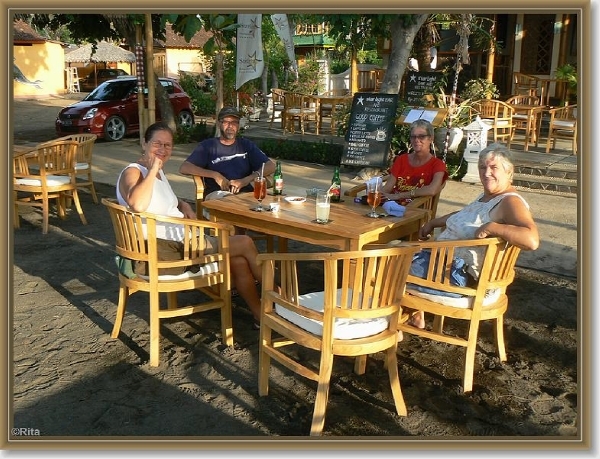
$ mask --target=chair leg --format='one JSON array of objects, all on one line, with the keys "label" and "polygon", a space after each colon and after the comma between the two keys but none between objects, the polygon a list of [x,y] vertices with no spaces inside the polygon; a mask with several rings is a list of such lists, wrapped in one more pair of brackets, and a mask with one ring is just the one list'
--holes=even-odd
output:
[{"label": "chair leg", "polygon": [[476,320],[471,322],[469,329],[466,350],[464,369],[463,388],[464,393],[472,391],[474,371],[474,363],[479,325],[479,321]]},{"label": "chair leg", "polygon": [[45,194],[42,198],[42,218],[43,216],[42,230],[43,234],[47,234],[49,226],[49,199],[47,194]]},{"label": "chair leg", "polygon": [[503,316],[500,316],[493,321],[493,325],[495,330],[496,340],[496,344],[500,361],[505,362],[507,359],[507,354],[506,354],[504,337],[503,328]]},{"label": "chair leg", "polygon": [[[99,202],[96,192],[91,173],[91,171],[88,175],[88,179],[90,192],[92,196],[93,202],[96,204],[100,203]],[[90,172],[91,170],[91,164],[90,166]]]},{"label": "chair leg", "polygon": [[333,367],[333,354],[329,351],[323,348],[322,352],[318,379],[317,384],[317,391],[311,427],[310,436],[316,436],[321,435],[324,425],[325,415],[331,376]]},{"label": "chair leg", "polygon": [[74,189],[72,193],[74,202],[82,224],[87,225],[87,221],[85,217],[79,200],[78,193],[76,189]]},{"label": "chair leg", "polygon": [[224,303],[221,307],[221,320],[222,338],[223,344],[229,346],[233,346],[233,337],[232,314],[231,296],[229,291],[226,291],[224,285],[220,285],[220,296]]},{"label": "chair leg", "polygon": [[269,389],[269,376],[270,362],[271,358],[269,354],[265,351],[265,347],[272,347],[272,329],[261,320],[261,325],[259,347],[258,376],[258,388],[259,396],[267,396]]},{"label": "chair leg", "polygon": [[407,411],[405,402],[402,394],[400,381],[399,377],[397,357],[397,345],[396,345],[386,351],[386,360],[385,360],[388,371],[391,389],[397,413],[400,416],[407,416]]},{"label": "chair leg", "polygon": [[355,358],[354,371],[355,374],[360,375],[364,374],[366,370],[367,355],[362,355]]},{"label": "chair leg", "polygon": [[120,286],[119,291],[119,297],[117,311],[113,328],[111,335],[112,338],[117,338],[120,332],[127,304],[127,300],[129,295],[129,291],[128,287],[124,286]]},{"label": "chair leg", "polygon": [[150,311],[149,315],[150,327],[150,366],[159,366],[159,353],[160,349],[159,345],[160,335],[160,322],[159,313],[160,297],[158,291],[152,291],[149,293],[150,297]]}]

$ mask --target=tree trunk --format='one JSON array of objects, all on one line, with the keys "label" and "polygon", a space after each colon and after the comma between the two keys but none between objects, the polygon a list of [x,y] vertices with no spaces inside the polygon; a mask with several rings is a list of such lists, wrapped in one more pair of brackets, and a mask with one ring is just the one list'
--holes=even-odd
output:
[{"label": "tree trunk", "polygon": [[410,51],[416,35],[420,28],[426,21],[428,14],[423,14],[419,15],[414,15],[416,23],[405,26],[403,18],[398,18],[392,23],[391,28],[392,33],[391,38],[391,51],[387,69],[382,84],[380,91],[381,93],[396,94],[399,92],[403,77],[408,61],[410,55]]}]

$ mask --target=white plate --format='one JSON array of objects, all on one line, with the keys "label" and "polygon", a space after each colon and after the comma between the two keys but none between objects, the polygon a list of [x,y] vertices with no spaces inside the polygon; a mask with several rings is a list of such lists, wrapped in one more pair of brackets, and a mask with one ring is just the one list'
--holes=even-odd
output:
[{"label": "white plate", "polygon": [[289,196],[284,198],[287,201],[293,204],[297,204],[302,203],[306,201],[306,199],[305,197],[297,196]]}]

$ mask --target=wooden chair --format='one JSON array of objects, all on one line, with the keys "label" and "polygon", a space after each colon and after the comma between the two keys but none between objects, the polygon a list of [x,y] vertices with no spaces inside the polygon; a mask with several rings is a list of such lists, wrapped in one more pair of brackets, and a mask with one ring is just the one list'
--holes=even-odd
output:
[{"label": "wooden chair", "polygon": [[[429,215],[428,220],[435,218],[441,193],[431,196],[422,196],[412,199],[408,206],[429,210]],[[345,196],[356,197],[366,192],[366,184],[363,183],[346,190],[344,193]],[[390,175],[386,175],[382,177],[382,184],[386,182]],[[442,191],[445,186],[445,182],[442,188]]]},{"label": "wooden chair", "polygon": [[513,134],[514,126],[513,120],[514,108],[505,102],[493,99],[482,99],[472,103],[471,112],[471,118],[475,117],[475,115],[479,115],[482,121],[487,123],[493,128],[489,131],[493,134],[493,141],[496,142],[502,141],[506,142],[508,148],[510,149],[511,142]]},{"label": "wooden chair", "polygon": [[[397,328],[403,332],[446,343],[466,347],[464,364],[463,387],[464,392],[472,391],[475,355],[480,322],[486,320],[494,320],[497,350],[501,361],[507,361],[503,332],[503,318],[508,306],[507,286],[511,284],[515,275],[514,268],[520,249],[498,238],[487,239],[420,242],[408,242],[401,245],[431,250],[431,263],[425,279],[408,274],[406,293],[402,300],[402,307],[426,312],[434,315],[433,329],[420,329],[408,324],[409,314],[403,313]],[[459,287],[450,285],[449,273],[454,256],[460,250],[476,250],[481,257],[480,276],[476,286],[470,287]],[[468,321],[468,330],[465,336],[456,336],[444,333],[444,317]],[[453,298],[423,293],[414,287],[426,287],[446,292],[462,294],[463,298]]]},{"label": "wooden chair", "polygon": [[535,97],[540,98],[540,78],[530,75],[519,72],[513,72],[513,76],[514,90],[513,94],[518,95],[526,95]]},{"label": "wooden chair", "polygon": [[98,204],[98,200],[94,185],[92,174],[92,169],[93,147],[97,138],[96,134],[73,134],[61,137],[56,140],[73,140],[78,142],[77,157],[75,165],[75,169],[77,176],[84,176],[83,181],[78,181],[78,187],[81,189],[88,189],[92,197],[94,203]]},{"label": "wooden chair", "polygon": [[13,179],[14,223],[16,228],[20,227],[18,206],[27,206],[40,207],[42,211],[42,234],[48,233],[50,200],[57,199],[57,215],[63,220],[66,216],[66,210],[72,198],[74,202],[82,224],[87,224],[78,196],[75,165],[78,143],[70,140],[59,140],[38,145],[29,152],[23,152],[13,155]]},{"label": "wooden chair", "polygon": [[330,131],[331,135],[336,135],[336,129],[338,113],[342,112],[346,106],[352,103],[352,98],[346,96],[329,98],[319,101],[319,123],[322,123],[323,118],[330,118]]},{"label": "wooden chair", "polygon": [[[396,353],[397,347],[397,321],[408,268],[416,248],[382,249],[384,250],[325,253],[260,254],[257,259],[262,265],[263,280],[262,291],[261,326],[259,344],[259,396],[268,396],[271,358],[300,375],[318,383],[310,435],[320,435],[323,429],[334,355],[355,357],[383,351],[397,414],[405,417],[407,412],[401,391]],[[305,262],[318,263],[318,269],[322,267],[324,291],[300,295],[301,288],[297,275]],[[288,349],[291,344],[315,350],[320,354],[318,362],[298,361]],[[281,293],[274,285],[275,264],[279,265]]]},{"label": "wooden chair", "polygon": [[[232,314],[230,289],[229,238],[231,226],[200,220],[158,216],[146,213],[135,213],[120,205],[113,199],[102,198],[102,203],[108,210],[113,226],[116,241],[115,250],[121,258],[143,263],[147,263],[147,275],[137,275],[131,278],[119,271],[119,301],[114,326],[111,334],[111,338],[118,338],[129,297],[140,290],[149,293],[150,359],[150,366],[159,366],[160,320],[178,317],[185,317],[198,312],[221,309],[221,329],[223,345],[233,346]],[[157,227],[162,224],[181,225],[183,229],[182,258],[177,260],[163,261],[158,259]],[[206,295],[207,299],[200,303],[193,305],[178,307],[177,292],[196,289]],[[204,255],[205,244],[204,231],[209,231],[218,238],[218,250],[215,254]],[[160,293],[167,293],[167,308],[160,308]],[[159,274],[159,270],[170,269],[178,269],[182,274]]]},{"label": "wooden chair", "polygon": [[548,136],[546,147],[546,153],[549,153],[551,148],[556,148],[556,139],[564,139],[571,140],[573,155],[577,154],[577,105],[575,104],[556,108],[549,110],[550,118]]},{"label": "wooden chair", "polygon": [[318,134],[318,117],[317,102],[310,96],[297,93],[287,92],[285,98],[285,107],[282,114],[284,122],[283,123],[283,128],[284,132],[295,133],[295,123],[298,122],[298,127],[303,135],[305,133],[306,125],[311,121],[315,123],[316,134]]},{"label": "wooden chair", "polygon": [[[538,145],[541,126],[541,112],[537,112],[533,114],[523,113],[516,109],[512,116],[514,126],[513,131],[513,136],[518,131],[523,131],[525,136],[525,151],[527,151],[530,138],[531,135],[535,140],[536,148]],[[540,99],[535,96],[526,95],[522,94],[513,96],[506,100],[506,104],[513,105],[540,106]]]},{"label": "wooden chair", "polygon": [[272,111],[269,126],[271,130],[273,122],[276,117],[276,112],[278,112],[281,119],[282,129],[284,121],[285,97],[285,90],[276,88],[271,88],[272,104]]}]

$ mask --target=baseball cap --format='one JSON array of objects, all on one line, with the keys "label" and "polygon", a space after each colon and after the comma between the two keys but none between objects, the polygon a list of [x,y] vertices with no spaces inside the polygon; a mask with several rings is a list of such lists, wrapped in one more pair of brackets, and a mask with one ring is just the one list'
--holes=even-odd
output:
[{"label": "baseball cap", "polygon": [[236,108],[232,107],[225,107],[220,110],[220,111],[218,115],[218,120],[220,121],[224,118],[228,116],[232,116],[237,118],[241,118],[241,116],[239,112]]}]

